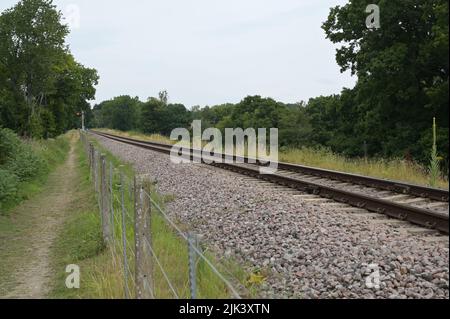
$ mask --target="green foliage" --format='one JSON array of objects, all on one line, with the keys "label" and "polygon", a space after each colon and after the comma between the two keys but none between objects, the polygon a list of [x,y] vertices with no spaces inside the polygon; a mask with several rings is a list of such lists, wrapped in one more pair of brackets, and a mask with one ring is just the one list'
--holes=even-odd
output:
[{"label": "green foliage", "polygon": [[32,151],[31,147],[23,142],[9,129],[0,129],[0,208],[2,203],[13,199],[17,196],[19,182],[25,181],[35,176],[40,169],[42,169],[42,162]]},{"label": "green foliage", "polygon": [[61,14],[51,0],[21,0],[13,8],[5,10],[0,16],[0,125],[10,128],[22,135],[34,137],[54,137],[69,129],[79,126],[76,112],[90,109],[87,100],[93,99],[98,78],[96,71],[92,69],[88,69],[76,62],[66,46],[65,39],[69,32],[67,27],[61,23]]},{"label": "green foliage", "polygon": [[141,105],[142,104],[137,97],[133,98],[129,96],[120,96],[107,101],[105,101],[94,107],[93,113],[94,119],[92,124],[96,127],[106,127],[126,131],[136,129],[138,125],[138,117]]},{"label": "green foliage", "polygon": [[161,91],[159,99],[155,98],[149,98],[147,102],[141,102],[137,97],[123,96],[116,97],[111,100],[105,101],[95,106],[93,112],[94,119],[92,125],[96,127],[104,127],[123,131],[138,130],[147,133],[157,133],[165,135],[169,135],[174,128],[184,127],[188,127],[190,123],[190,112],[181,104],[167,104],[168,95],[166,91]]},{"label": "green foliage", "polygon": [[0,129],[0,149],[1,153],[0,162],[0,168],[4,169],[17,177],[18,181],[24,181],[33,177],[46,166],[43,161],[38,155],[36,155],[30,145],[21,141],[10,129]]},{"label": "green foliage", "polygon": [[[446,141],[436,146],[445,153],[448,167],[448,117],[448,80],[449,76],[448,55],[448,0],[428,0],[380,1],[381,21],[381,28],[374,30],[367,29],[365,24],[367,0],[351,0],[345,5],[332,8],[328,20],[322,25],[329,40],[342,46],[337,50],[336,59],[342,70],[349,71],[358,76],[357,85],[351,91],[351,103],[345,106],[348,94],[344,91],[340,97],[334,97],[333,106],[319,106],[331,110],[336,110],[335,119],[331,120],[322,117],[319,122],[313,122],[314,130],[329,136],[320,135],[323,143],[332,147],[336,151],[357,155],[361,153],[361,141],[367,140],[369,154],[390,157],[412,157],[424,163],[429,159],[429,145],[423,141],[430,140],[429,123],[433,117],[437,117],[443,130],[439,131],[438,141]],[[327,133],[320,126],[326,126],[332,129]],[[347,131],[347,123],[351,123],[352,128]],[[322,101],[313,101],[314,105]],[[318,113],[311,108],[310,112]]]},{"label": "green foliage", "polygon": [[49,138],[53,137],[57,135],[57,126],[55,121],[55,117],[53,113],[47,109],[42,109],[41,112],[40,116],[43,132],[42,131],[44,139],[45,138]]},{"label": "green foliage", "polygon": [[3,167],[7,170],[14,173],[18,177],[20,181],[25,181],[30,179],[46,168],[45,164],[42,158],[35,154],[29,145],[22,143],[14,152],[12,159]]},{"label": "green foliage", "polygon": [[0,166],[11,160],[14,153],[14,150],[19,146],[21,142],[19,138],[15,135],[13,131],[8,129],[1,129],[0,127]]},{"label": "green foliage", "polygon": [[140,122],[139,121],[140,129],[145,133],[154,133],[158,132],[159,122],[158,124],[159,118],[158,119],[159,111],[163,106],[163,103],[155,98],[150,98],[142,107]]},{"label": "green foliage", "polygon": [[167,91],[161,91],[158,98],[150,97],[147,102],[142,105],[141,110],[141,114],[139,124],[139,129],[145,133],[166,135],[170,135],[171,131],[176,128],[185,128],[189,127],[191,119],[191,115],[184,105],[180,104],[168,104],[168,95]]},{"label": "green foliage", "polygon": [[44,140],[34,140],[22,141],[15,133],[8,129],[0,129],[0,207],[4,204],[10,206],[28,196],[37,189],[32,185],[34,180],[41,179],[46,176],[50,169],[63,160],[68,150],[68,142],[64,137],[60,137],[54,140],[42,141]]},{"label": "green foliage", "polygon": [[303,103],[291,104],[285,104],[274,100],[270,98],[263,98],[260,96],[248,96],[237,104],[226,104],[203,108],[197,107],[193,108],[192,113],[192,118],[202,120],[203,127],[218,127],[223,133],[226,128],[234,128],[239,127],[244,129],[251,128],[268,128],[279,128],[279,142],[281,146],[300,146],[309,144],[309,136],[311,129],[308,116],[305,111],[305,106]]},{"label": "green foliage", "polygon": [[30,136],[37,138],[42,138],[44,129],[41,119],[39,115],[35,113],[34,113],[32,114],[31,114],[27,128],[27,130]]},{"label": "green foliage", "polygon": [[28,180],[37,175],[39,171],[43,169],[43,161],[35,154],[33,152],[30,146],[24,143],[9,129],[0,129],[0,207],[3,202],[13,200],[17,195],[19,183]]},{"label": "green foliage", "polygon": [[142,120],[142,130],[146,133],[157,133],[163,135],[170,135],[171,131],[176,128],[187,128],[190,123],[190,114],[183,104],[165,104],[161,102],[155,102],[154,100],[148,102],[143,105]]},{"label": "green foliage", "polygon": [[0,209],[2,205],[2,202],[9,200],[11,200],[16,194],[19,181],[19,178],[13,173],[7,170],[0,168]]}]

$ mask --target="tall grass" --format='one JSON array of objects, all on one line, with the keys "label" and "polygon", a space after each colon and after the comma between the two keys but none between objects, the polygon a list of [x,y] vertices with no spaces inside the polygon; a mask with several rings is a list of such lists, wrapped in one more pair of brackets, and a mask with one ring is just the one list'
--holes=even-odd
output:
[{"label": "tall grass", "polygon": [[430,162],[429,169],[430,180],[430,184],[432,187],[436,187],[438,183],[439,176],[441,175],[440,170],[440,158],[438,157],[437,150],[437,142],[436,127],[437,129],[436,122],[436,118],[433,118],[433,128],[432,126],[433,134],[433,141],[432,145]]},{"label": "tall grass", "polygon": [[[426,167],[421,166],[417,163],[408,161],[401,159],[368,159],[356,158],[350,159],[322,148],[303,148],[301,149],[289,149],[280,153],[280,160],[286,162],[311,166],[334,170],[386,179],[408,182],[420,185],[429,185],[430,175]],[[448,189],[448,179],[442,176],[436,176],[436,182],[435,186]]]},{"label": "tall grass", "polygon": [[98,131],[116,135],[125,137],[134,138],[146,141],[159,142],[157,143],[173,144],[176,142],[167,137],[159,134],[145,134],[135,131],[129,131],[127,132],[109,129],[103,128],[101,129],[97,129]]}]

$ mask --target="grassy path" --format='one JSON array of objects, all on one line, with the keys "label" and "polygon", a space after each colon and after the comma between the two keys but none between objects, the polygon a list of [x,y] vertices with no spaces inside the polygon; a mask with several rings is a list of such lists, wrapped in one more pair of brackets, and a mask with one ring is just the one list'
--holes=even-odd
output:
[{"label": "grassy path", "polygon": [[12,211],[9,217],[1,217],[0,224],[0,298],[46,298],[51,288],[51,282],[53,277],[51,263],[52,249],[59,232],[75,200],[76,184],[78,170],[76,169],[77,157],[75,145],[78,136],[74,132],[70,137],[71,148],[67,160],[53,172],[50,175],[40,195],[26,201]]}]

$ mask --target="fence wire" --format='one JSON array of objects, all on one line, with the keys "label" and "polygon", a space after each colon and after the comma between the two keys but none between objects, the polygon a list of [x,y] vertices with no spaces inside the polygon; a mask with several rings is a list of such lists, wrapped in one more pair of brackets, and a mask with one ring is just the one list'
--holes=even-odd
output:
[{"label": "fence wire", "polygon": [[[241,299],[240,295],[231,283],[205,255],[197,241],[194,234],[184,232],[168,215],[156,199],[152,198],[152,187],[137,178],[133,179],[126,175],[122,166],[116,167],[112,161],[106,160],[106,156],[98,149],[91,142],[87,133],[81,131],[81,139],[89,161],[90,175],[95,191],[100,212],[103,232],[107,244],[113,255],[113,265],[123,278],[123,298],[182,298],[187,297],[196,298],[201,287],[197,284],[213,279],[202,277],[203,273],[199,268],[199,262],[206,266],[231,297]],[[160,222],[167,226],[168,231],[155,230]],[[174,264],[174,258],[183,259],[182,263]],[[183,243],[182,247],[175,245],[175,241]],[[155,269],[159,271],[162,277],[156,276]],[[175,240],[169,241],[167,236],[172,236]]]}]

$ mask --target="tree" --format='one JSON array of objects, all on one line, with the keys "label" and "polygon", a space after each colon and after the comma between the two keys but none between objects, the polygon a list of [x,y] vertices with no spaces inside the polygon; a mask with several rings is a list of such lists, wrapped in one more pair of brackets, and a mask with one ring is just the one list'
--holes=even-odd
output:
[{"label": "tree", "polygon": [[78,112],[83,111],[89,114],[90,106],[87,102],[95,97],[95,86],[98,82],[97,70],[87,68],[75,61],[74,57],[70,54],[66,54],[63,61],[56,66],[55,83],[55,90],[49,94],[46,106],[52,113],[56,119],[57,127],[57,132],[60,134],[70,127],[78,127],[79,119],[74,115]]},{"label": "tree", "polygon": [[34,0],[20,1],[13,9],[6,10],[2,15],[0,21],[0,42],[1,62],[6,72],[7,81],[15,92],[23,94],[29,111],[29,123],[33,118],[37,107],[41,106],[45,98],[45,93],[53,89],[55,73],[53,68],[54,62],[62,57],[66,50],[64,42],[65,37],[68,33],[68,28],[60,23],[60,15],[50,1]]},{"label": "tree", "polygon": [[61,133],[66,129],[74,127],[76,120],[75,110],[85,109],[89,108],[87,100],[94,98],[98,77],[95,70],[85,68],[74,60],[65,43],[65,38],[68,33],[68,28],[61,23],[61,13],[57,11],[51,0],[22,0],[12,8],[4,11],[0,16],[0,123],[5,126],[11,128],[24,135],[30,135],[38,137]]},{"label": "tree", "polygon": [[280,119],[279,130],[279,139],[281,146],[288,147],[294,147],[311,146],[311,136],[312,128],[309,116],[306,111],[306,106],[304,102],[299,102],[299,103],[288,105],[286,105],[286,109],[283,111]]},{"label": "tree", "polygon": [[187,128],[191,122],[191,115],[190,113],[183,104],[169,104],[166,106],[164,106],[159,109],[160,114],[159,115],[160,119],[159,126],[159,133],[166,136],[170,135],[171,131],[176,128]]},{"label": "tree", "polygon": [[202,120],[203,127],[216,127],[224,132],[225,128],[252,128],[256,129],[261,128],[279,128],[279,142],[281,146],[299,146],[308,145],[309,136],[311,129],[305,107],[304,103],[290,104],[290,105],[278,102],[270,98],[263,98],[260,96],[247,96],[239,104],[224,104],[211,107],[207,106],[202,109],[197,108],[193,111],[192,118]]},{"label": "tree", "polygon": [[[356,131],[349,131],[349,134],[360,136],[371,141],[369,146],[372,154],[379,154],[385,156],[402,156],[408,153],[423,161],[428,154],[428,149],[418,148],[415,144],[427,136],[429,124],[433,117],[438,117],[440,127],[446,128],[446,136],[448,141],[448,2],[444,0],[428,0],[380,1],[379,5],[381,12],[381,28],[371,31],[365,26],[367,0],[351,0],[347,5],[332,8],[328,20],[322,25],[329,40],[342,46],[337,50],[336,59],[342,71],[350,71],[359,77],[354,91],[353,110],[351,110]],[[448,145],[440,145],[448,153]],[[346,136],[351,139],[351,135]]]},{"label": "tree", "polygon": [[163,90],[159,92],[158,95],[160,102],[161,102],[165,105],[169,104],[168,103],[168,100],[169,98],[167,90]]},{"label": "tree", "polygon": [[96,127],[105,127],[125,131],[138,129],[138,121],[141,104],[142,104],[137,97],[133,98],[127,95],[113,98],[112,100],[105,101],[94,107],[94,116],[96,119]]},{"label": "tree", "polygon": [[164,135],[170,135],[171,131],[176,128],[186,128],[189,126],[191,119],[191,115],[184,105],[180,104],[165,104],[165,99],[151,97],[147,102],[142,105],[141,120],[140,129],[146,133],[156,133]]},{"label": "tree", "polygon": [[140,122],[140,129],[145,133],[159,133],[159,110],[163,107],[163,103],[159,100],[155,98],[150,97],[147,102],[142,105],[142,108]]}]

